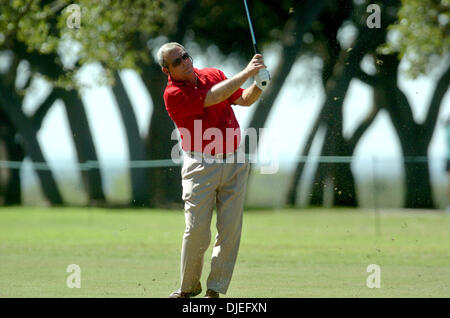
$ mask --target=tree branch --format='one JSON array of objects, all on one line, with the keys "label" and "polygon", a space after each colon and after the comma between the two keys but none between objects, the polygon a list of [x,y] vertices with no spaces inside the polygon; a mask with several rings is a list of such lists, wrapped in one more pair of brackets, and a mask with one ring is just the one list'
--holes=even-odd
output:
[{"label": "tree branch", "polygon": [[32,116],[32,120],[35,128],[37,132],[39,130],[46,115],[48,111],[54,103],[58,98],[58,89],[56,88],[52,90],[52,91],[47,97],[46,99],[39,107],[34,113]]},{"label": "tree branch", "polygon": [[446,71],[443,74],[438,81],[434,92],[428,110],[427,118],[422,125],[424,133],[424,138],[428,139],[430,140],[434,131],[434,127],[435,127],[441,105],[443,99],[448,89],[450,82],[450,66],[448,66]]},{"label": "tree branch", "polygon": [[361,123],[347,142],[350,147],[351,147],[352,151],[353,153],[353,151],[361,137],[362,137],[367,130],[372,124],[376,117],[379,111],[379,107],[375,107],[377,106],[375,104],[374,106],[369,114]]},{"label": "tree branch", "polygon": [[29,87],[33,78],[33,74],[32,76],[31,72],[27,79],[24,85],[21,89],[23,90],[27,90]]},{"label": "tree branch", "polygon": [[365,72],[360,68],[356,71],[355,75],[355,79],[356,78],[364,83],[373,87],[381,85],[380,84],[380,79],[375,76],[368,74]]},{"label": "tree branch", "polygon": [[[409,129],[418,128],[414,126],[415,122],[411,107],[407,97],[398,86],[398,70],[400,61],[398,59],[396,54],[389,55],[377,55],[377,60],[383,61],[378,66],[378,76],[380,79],[380,86],[374,87],[375,88],[381,88],[377,102],[381,104],[377,107],[386,109],[390,115],[391,120],[397,132],[401,131],[407,127],[411,127]],[[378,92],[374,92],[375,95]]]}]

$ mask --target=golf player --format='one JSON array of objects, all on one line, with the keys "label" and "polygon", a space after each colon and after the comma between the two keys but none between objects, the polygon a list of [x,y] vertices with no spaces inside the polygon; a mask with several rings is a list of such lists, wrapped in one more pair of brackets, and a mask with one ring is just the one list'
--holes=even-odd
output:
[{"label": "golf player", "polygon": [[[182,243],[181,258],[181,287],[170,295],[169,298],[188,298],[200,294],[202,290],[200,281],[203,264],[204,254],[210,245],[211,235],[210,231],[213,209],[217,210],[217,234],[211,260],[211,270],[207,280],[206,298],[219,298],[219,293],[226,294],[233,272],[239,248],[242,225],[245,191],[249,168],[248,162],[237,160],[229,160],[235,158],[240,142],[240,129],[231,105],[249,106],[258,100],[267,83],[263,83],[259,71],[266,68],[261,54],[255,54],[248,65],[236,75],[228,79],[221,70],[213,68],[198,69],[193,67],[193,60],[183,46],[179,43],[171,42],[160,47],[157,57],[162,70],[168,77],[168,82],[164,92],[165,109],[177,127],[181,137],[181,146],[185,155],[181,172],[182,180],[185,221],[185,230]],[[223,137],[210,138],[207,133],[209,128],[221,132]],[[246,89],[239,88],[251,77],[255,77],[255,82]],[[227,129],[238,132],[228,136]],[[207,147],[212,141],[217,147]]]}]

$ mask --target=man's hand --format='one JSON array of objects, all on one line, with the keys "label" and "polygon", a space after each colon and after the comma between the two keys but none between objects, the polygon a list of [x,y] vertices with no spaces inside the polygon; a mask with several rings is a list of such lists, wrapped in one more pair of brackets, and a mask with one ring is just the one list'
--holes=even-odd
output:
[{"label": "man's hand", "polygon": [[243,106],[249,106],[256,102],[260,96],[262,92],[268,85],[270,81],[270,75],[268,71],[265,66],[263,58],[261,54],[256,54],[250,62],[248,66],[242,71],[248,75],[254,76],[255,80],[254,85],[250,86],[249,88],[245,89],[241,97],[234,101],[235,104]]},{"label": "man's hand", "polygon": [[261,90],[264,90],[268,85],[270,81],[270,75],[268,71],[265,66],[263,58],[261,54],[255,54],[254,56],[244,71],[246,71],[248,75],[250,73],[249,77],[254,76],[255,78],[255,83],[257,87]]},{"label": "man's hand", "polygon": [[247,66],[244,70],[248,77],[252,77],[256,75],[259,71],[260,70],[266,68],[263,58],[261,54],[255,54],[254,56]]}]

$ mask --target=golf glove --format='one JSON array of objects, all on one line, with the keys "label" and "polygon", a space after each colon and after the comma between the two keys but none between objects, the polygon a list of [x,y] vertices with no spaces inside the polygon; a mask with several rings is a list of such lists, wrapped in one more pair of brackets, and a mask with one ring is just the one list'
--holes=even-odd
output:
[{"label": "golf glove", "polygon": [[258,88],[264,91],[264,90],[268,85],[270,81],[270,75],[268,70],[266,69],[260,69],[258,73],[255,76],[255,83]]}]

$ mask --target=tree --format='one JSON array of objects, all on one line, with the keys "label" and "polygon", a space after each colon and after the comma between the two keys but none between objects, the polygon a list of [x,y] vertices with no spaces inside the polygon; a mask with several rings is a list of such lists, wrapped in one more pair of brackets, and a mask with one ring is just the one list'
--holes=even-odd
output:
[{"label": "tree", "polygon": [[[327,19],[322,20],[326,31],[317,36],[320,55],[324,62],[322,76],[326,97],[318,117],[301,152],[301,157],[308,155],[314,138],[322,126],[325,130],[325,136],[320,155],[325,156],[341,156],[348,157],[352,156],[358,141],[374,120],[378,112],[378,108],[375,104],[371,113],[363,120],[350,138],[343,138],[343,102],[351,81],[359,74],[360,64],[363,58],[375,50],[381,44],[385,42],[386,28],[378,29],[369,29],[366,24],[367,16],[365,10],[366,6],[362,4],[352,8],[352,20],[358,29],[358,36],[349,49],[341,49],[337,39],[337,33],[342,23],[329,23]],[[333,192],[333,205],[342,206],[357,206],[357,201],[355,184],[350,162],[331,163],[319,163],[314,177],[310,205],[322,205],[325,187],[330,185]],[[304,171],[305,162],[299,162],[294,173],[287,195],[286,200],[289,205],[296,205],[298,183]],[[383,25],[387,25],[395,19],[395,11],[396,1],[384,2],[385,12],[392,12],[383,16]]]},{"label": "tree", "polygon": [[[170,143],[172,132],[176,128],[165,109],[163,98],[163,94],[167,81],[167,76],[162,73],[159,63],[153,58],[146,60],[141,61],[138,65],[141,71],[141,78],[152,99],[153,105],[153,112],[147,135],[144,140],[145,150],[145,158],[148,160],[158,160],[171,158],[171,151],[176,142]],[[181,204],[181,196],[182,190],[179,178],[181,171],[181,167],[175,165],[174,167],[152,168],[148,171],[148,177],[150,185],[150,193],[149,202],[150,206],[163,206],[168,207]],[[198,4],[197,0],[190,0],[183,2],[172,8],[172,13],[170,16],[174,19],[168,19],[164,28],[164,35],[168,41],[183,42],[187,30],[186,25],[189,25]],[[136,45],[144,50],[151,57],[151,49],[156,49],[147,45],[148,35],[138,34],[135,38],[138,40]]]},{"label": "tree", "polygon": [[[83,33],[72,35],[83,45],[80,61],[95,61],[102,62],[113,86],[113,92],[118,102],[120,111],[125,127],[130,153],[130,160],[154,160],[170,158],[172,146],[169,141],[174,126],[165,110],[162,95],[167,79],[160,69],[159,65],[152,55],[152,48],[148,43],[152,38],[163,35],[174,41],[182,42],[186,31],[185,24],[189,24],[190,17],[194,11],[197,1],[134,1],[126,1],[122,3],[114,3],[113,7],[104,6],[93,11],[87,10],[87,21],[101,21],[99,28],[95,28],[94,33],[89,29],[83,29]],[[140,206],[145,205],[154,206],[169,205],[175,202],[179,204],[181,197],[181,185],[179,181],[180,168],[176,167],[170,168],[155,168],[139,170],[135,168],[130,168],[132,188],[132,204]],[[141,137],[138,132],[136,119],[133,114],[128,94],[124,88],[119,75],[116,71],[123,68],[133,68],[140,74],[141,78],[151,97],[154,107],[147,136]],[[100,42],[93,39],[100,36]],[[122,14],[127,11],[127,15]]]},{"label": "tree", "polygon": [[[7,116],[15,130],[19,134],[22,139],[23,144],[23,148],[27,154],[35,164],[37,163],[46,165],[46,160],[41,150],[36,136],[37,132],[32,120],[25,115],[21,109],[21,101],[11,88],[9,88],[3,85],[0,85],[0,104],[3,111]],[[42,189],[44,195],[52,205],[61,205],[63,201],[52,173],[50,169],[35,169],[41,183]]]},{"label": "tree", "polygon": [[[22,147],[16,137],[16,131],[14,127],[8,119],[8,118],[0,108],[0,160],[22,162],[25,155]],[[20,205],[22,202],[21,187],[20,166],[15,167],[0,167],[0,205]]]},{"label": "tree", "polygon": [[[114,83],[112,86],[113,93],[117,102],[118,107],[126,132],[126,136],[128,144],[130,161],[139,161],[145,159],[145,146],[143,140],[140,135],[136,117],[132,107],[132,104],[118,70],[114,74]],[[131,205],[138,206],[149,206],[149,183],[147,169],[131,168],[130,167],[131,190]]]},{"label": "tree", "polygon": [[[132,49],[128,35],[138,29],[143,32],[155,29],[160,12],[160,1],[121,1],[120,3],[79,1],[78,5],[67,7],[75,10],[62,14],[71,1],[25,1],[17,0],[10,4],[0,3],[1,14],[0,25],[0,48],[10,49],[22,59],[28,61],[34,72],[44,76],[55,86],[53,91],[38,112],[41,120],[56,98],[60,98],[64,101],[78,156],[79,162],[98,161],[81,99],[76,91],[77,83],[73,76],[81,66],[94,61],[99,61],[108,66],[108,70],[135,66],[136,59],[146,59],[145,54]],[[81,172],[90,202],[104,202],[105,198],[101,186],[101,177],[98,168]],[[69,19],[83,16],[83,27],[74,30],[69,27]],[[71,49],[67,50],[67,43],[78,44],[81,48],[75,55]],[[28,125],[25,121],[14,120],[16,124]],[[67,55],[72,56],[72,62],[67,62]],[[16,113],[5,111],[10,116]],[[124,10],[132,14],[123,15]]]},{"label": "tree", "polygon": [[[397,36],[385,45],[379,47],[377,57],[380,62],[377,66],[377,72],[374,77],[364,73],[360,78],[374,87],[376,101],[380,106],[387,110],[400,141],[404,164],[406,193],[404,203],[405,208],[434,208],[428,160],[428,150],[436,125],[437,119],[443,99],[448,90],[450,82],[450,62],[449,55],[450,39],[448,35],[449,30],[450,6],[449,2],[445,0],[431,0],[419,1],[402,1],[397,21],[388,28]],[[428,106],[427,116],[423,124],[415,121],[409,101],[398,85],[399,66],[401,59],[407,63],[407,69],[406,74],[414,78],[420,75],[433,74],[440,69],[434,92]]]},{"label": "tree", "polygon": [[405,172],[405,180],[406,192],[404,202],[405,208],[435,208],[430,178],[428,159],[428,149],[433,135],[442,101],[448,89],[450,82],[450,66],[446,69],[437,81],[434,92],[430,101],[426,118],[423,123],[417,123],[414,118],[410,104],[406,96],[398,86],[399,59],[396,54],[378,55],[379,64],[377,73],[374,77],[367,74],[362,74],[361,79],[374,86],[375,100],[379,106],[387,110],[389,114],[394,127],[399,137],[403,157],[403,161]]}]

